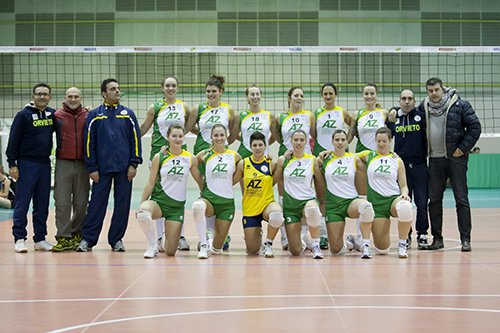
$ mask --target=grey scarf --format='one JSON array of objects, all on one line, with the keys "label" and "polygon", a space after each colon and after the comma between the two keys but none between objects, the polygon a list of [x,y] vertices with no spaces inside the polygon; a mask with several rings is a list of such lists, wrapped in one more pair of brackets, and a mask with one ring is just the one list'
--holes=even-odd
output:
[{"label": "grey scarf", "polygon": [[434,116],[441,116],[447,109],[449,105],[451,98],[457,91],[456,89],[452,89],[448,87],[444,87],[443,90],[444,92],[442,98],[438,103],[433,103],[430,99],[429,102],[429,113]]}]

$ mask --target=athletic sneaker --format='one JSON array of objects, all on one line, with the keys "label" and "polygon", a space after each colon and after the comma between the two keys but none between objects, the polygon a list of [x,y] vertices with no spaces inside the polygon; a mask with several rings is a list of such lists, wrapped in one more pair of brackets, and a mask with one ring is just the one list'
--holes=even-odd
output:
[{"label": "athletic sneaker", "polygon": [[312,247],[313,257],[313,259],[323,259],[324,257],[324,256],[319,245],[315,245],[317,246]]},{"label": "athletic sneaker", "polygon": [[263,245],[263,250],[262,252],[265,258],[274,258],[274,255],[272,245],[266,242]]},{"label": "athletic sneaker", "polygon": [[209,256],[208,245],[204,244],[200,246],[200,248],[199,252],[197,256],[198,259],[208,259]]},{"label": "athletic sneaker", "polygon": [[164,232],[160,238],[158,238],[157,243],[159,251],[160,252],[165,252],[164,245],[164,237],[165,233]]},{"label": "athletic sneaker", "polygon": [[146,258],[153,258],[157,256],[159,252],[158,250],[158,246],[156,242],[155,243],[149,244],[148,248],[144,254],[143,257]]},{"label": "athletic sneaker", "polygon": [[124,252],[126,251],[122,241],[120,239],[119,242],[118,240],[112,248],[112,251],[117,252]]},{"label": "athletic sneaker", "polygon": [[419,250],[424,250],[428,249],[428,240],[427,235],[419,235],[417,239],[418,247]]},{"label": "athletic sneaker", "polygon": [[362,239],[362,235],[357,235],[355,236],[351,234],[349,234],[346,239],[346,241],[350,246],[347,247],[352,247],[351,250],[361,251]]},{"label": "athletic sneaker", "polygon": [[361,251],[362,255],[361,254],[361,259],[371,259],[372,257],[370,246],[367,244],[366,244],[361,247]]},{"label": "athletic sneaker", "polygon": [[83,239],[81,235],[76,235],[72,238],[71,242],[73,246],[73,249],[76,250],[76,249],[82,240]]},{"label": "athletic sneaker", "polygon": [[321,237],[320,240],[320,248],[323,250],[327,250],[329,248],[328,239],[327,237]]},{"label": "athletic sneaker", "polygon": [[15,252],[20,253],[27,253],[28,251],[28,250],[25,244],[25,240],[23,239],[18,239],[15,244]]},{"label": "athletic sneaker", "polygon": [[403,244],[398,244],[398,257],[401,258],[408,258],[407,250],[407,246],[406,246]]},{"label": "athletic sneaker", "polygon": [[308,250],[312,251],[312,247],[311,242],[310,242],[308,237],[307,234],[301,234],[301,238],[302,242],[306,244],[306,250]]},{"label": "athletic sneaker", "polygon": [[407,237],[406,246],[407,247],[405,248],[410,249],[412,244],[412,239],[410,235]]},{"label": "athletic sneaker", "polygon": [[76,249],[77,252],[87,252],[92,251],[92,247],[89,246],[88,242],[84,239],[83,238]]},{"label": "athletic sneaker", "polygon": [[283,250],[288,250],[289,246],[288,241],[286,234],[282,234],[281,237],[281,245]]},{"label": "athletic sneaker", "polygon": [[178,246],[178,250],[184,251],[188,251],[190,250],[190,246],[189,243],[184,236],[181,236],[179,242]]},{"label": "athletic sneaker", "polygon": [[52,251],[55,252],[61,252],[71,250],[75,249],[74,248],[73,242],[64,238],[60,238],[57,243],[57,244],[53,246]]},{"label": "athletic sneaker", "polygon": [[223,245],[223,249],[222,247],[223,250],[228,250],[229,248],[229,242],[231,241],[231,237],[229,233],[228,233],[226,237],[225,241]]},{"label": "athletic sneaker", "polygon": [[213,232],[207,232],[206,234],[206,238],[208,246],[209,250],[212,245],[214,236],[213,233]]},{"label": "athletic sneaker", "polygon": [[223,251],[222,249],[216,249],[211,245],[209,248],[210,253],[217,255],[221,255]]},{"label": "athletic sneaker", "polygon": [[45,240],[42,241],[38,242],[37,241],[34,245],[34,250],[37,251],[51,251],[53,247],[54,246]]}]

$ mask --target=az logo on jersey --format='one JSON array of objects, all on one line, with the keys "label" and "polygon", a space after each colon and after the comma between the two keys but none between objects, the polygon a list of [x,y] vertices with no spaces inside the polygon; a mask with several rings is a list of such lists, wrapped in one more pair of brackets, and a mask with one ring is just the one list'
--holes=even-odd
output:
[{"label": "az logo on jersey", "polygon": [[247,186],[247,188],[251,188],[260,189],[263,187],[260,186],[261,180],[257,179],[255,180],[251,180]]},{"label": "az logo on jersey", "polygon": [[251,124],[248,128],[248,130],[260,131],[264,130],[262,128],[262,123],[255,123],[255,122]]},{"label": "az logo on jersey", "polygon": [[217,164],[212,171],[213,172],[229,172],[226,170],[227,164],[223,163],[219,163],[221,164]]},{"label": "az logo on jersey", "polygon": [[336,127],[335,123],[336,125],[336,120],[327,120],[322,127],[323,128],[327,127],[328,128],[334,128]]},{"label": "az logo on jersey", "polygon": [[374,172],[390,173],[390,167],[392,166],[388,165],[381,165],[375,169]]},{"label": "az logo on jersey", "polygon": [[305,173],[305,169],[300,169],[298,168],[294,170],[290,175],[290,176],[301,177],[307,177],[303,174]]},{"label": "az logo on jersey", "polygon": [[169,113],[165,119],[165,120],[172,119],[177,119],[179,114],[180,113],[174,112],[170,113]]},{"label": "az logo on jersey", "polygon": [[331,174],[334,175],[347,175],[349,174],[345,171],[347,171],[347,167],[337,167],[337,169]]},{"label": "az logo on jersey", "polygon": [[302,128],[303,124],[294,124],[290,127],[289,131],[294,131],[298,130]]},{"label": "az logo on jersey", "polygon": [[218,123],[220,118],[220,116],[211,116],[207,121],[207,123]]},{"label": "az logo on jersey", "polygon": [[371,119],[373,120],[368,120],[364,126],[362,127],[377,127],[377,119]]},{"label": "az logo on jersey", "polygon": [[168,171],[167,175],[170,174],[180,175],[184,175],[183,171],[184,167],[182,166],[174,166]]}]

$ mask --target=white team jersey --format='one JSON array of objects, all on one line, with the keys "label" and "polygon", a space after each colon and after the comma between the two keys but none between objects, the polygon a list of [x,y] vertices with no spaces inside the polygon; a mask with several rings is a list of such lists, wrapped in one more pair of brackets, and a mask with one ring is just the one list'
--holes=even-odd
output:
[{"label": "white team jersey", "polygon": [[373,190],[383,196],[387,196],[400,195],[401,193],[398,181],[398,174],[399,164],[401,160],[400,158],[393,158],[392,154],[388,155],[381,155],[376,153],[375,157],[371,159],[368,165],[367,172],[368,186]]},{"label": "white team jersey", "polygon": [[304,131],[307,135],[305,147],[305,154],[312,154],[311,148],[309,142],[310,137],[311,117],[311,111],[302,110],[297,113],[288,113],[282,122],[281,127],[282,143],[289,149],[293,149],[292,145],[290,140],[292,135],[295,131],[300,129]]},{"label": "white team jersey", "polygon": [[233,187],[233,176],[235,169],[236,151],[227,150],[223,153],[218,153],[211,150],[210,154],[205,163],[205,179],[207,187],[211,192],[223,198],[232,199],[234,198]]},{"label": "white team jersey", "polygon": [[356,162],[354,154],[346,153],[341,157],[337,157],[332,154],[332,159],[328,160],[325,170],[325,175],[327,190],[334,195],[338,197],[349,199],[358,197],[358,194],[355,185]]},{"label": "white team jersey", "polygon": [[192,154],[184,150],[180,155],[171,155],[164,160],[160,167],[161,182],[161,186],[163,190],[168,196],[177,201],[186,201],[186,193],[188,177],[190,173],[190,169],[192,165]]},{"label": "white team jersey", "polygon": [[332,135],[334,131],[338,129],[342,129],[344,125],[344,111],[342,107],[335,106],[334,110],[326,110],[323,108],[319,109],[320,112],[316,119],[316,143],[319,143],[321,147],[327,150],[334,150],[332,142]]},{"label": "white team jersey", "polygon": [[226,130],[229,131],[228,125],[229,125],[230,116],[229,105],[221,102],[218,108],[212,108],[206,104],[202,107],[207,107],[202,112],[199,117],[198,125],[199,127],[200,133],[204,141],[210,144],[212,143],[211,136],[211,130],[214,125],[219,123],[225,126]]},{"label": "white team jersey", "polygon": [[309,154],[305,154],[302,158],[293,157],[286,165],[283,171],[284,187],[284,191],[293,198],[297,200],[310,200],[316,197],[316,194],[312,187],[312,182],[314,174],[314,163],[315,157]]},{"label": "white team jersey", "polygon": [[[169,127],[173,124],[178,124],[185,128],[185,121],[186,115],[184,103],[182,101],[176,100],[174,103],[170,104],[165,103],[160,109],[156,120],[160,134],[167,140],[167,132]],[[185,145],[185,139],[183,143]]]},{"label": "white team jersey", "polygon": [[360,117],[358,117],[357,125],[357,129],[359,136],[359,140],[361,141],[362,145],[371,150],[376,150],[377,148],[375,135],[378,129],[385,126],[385,120],[384,115],[382,109],[378,108],[378,109],[371,111],[366,111],[364,108],[357,112],[363,111]]},{"label": "white team jersey", "polygon": [[[250,137],[254,132],[258,131],[263,133],[268,141],[270,136],[271,119],[271,115],[269,111],[261,110],[257,113],[253,113],[247,110],[243,119],[240,119],[241,125],[241,139],[243,144],[245,148],[251,151],[250,144]],[[269,154],[269,142],[267,141],[265,154]]]}]

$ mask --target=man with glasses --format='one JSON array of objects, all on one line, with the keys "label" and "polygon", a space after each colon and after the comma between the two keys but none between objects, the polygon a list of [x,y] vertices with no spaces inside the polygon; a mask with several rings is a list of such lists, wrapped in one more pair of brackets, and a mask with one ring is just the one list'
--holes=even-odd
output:
[{"label": "man with glasses", "polygon": [[6,153],[9,166],[9,175],[17,181],[17,189],[13,217],[13,232],[15,244],[15,251],[19,253],[27,253],[25,242],[27,235],[27,214],[31,200],[33,200],[33,206],[34,250],[51,251],[52,245],[46,241],[48,209],[51,184],[51,169],[50,158],[52,147],[52,137],[55,127],[54,109],[47,106],[51,99],[51,87],[45,83],[40,83],[34,86],[32,98],[34,103],[26,105],[24,109],[17,113],[12,124]]}]

